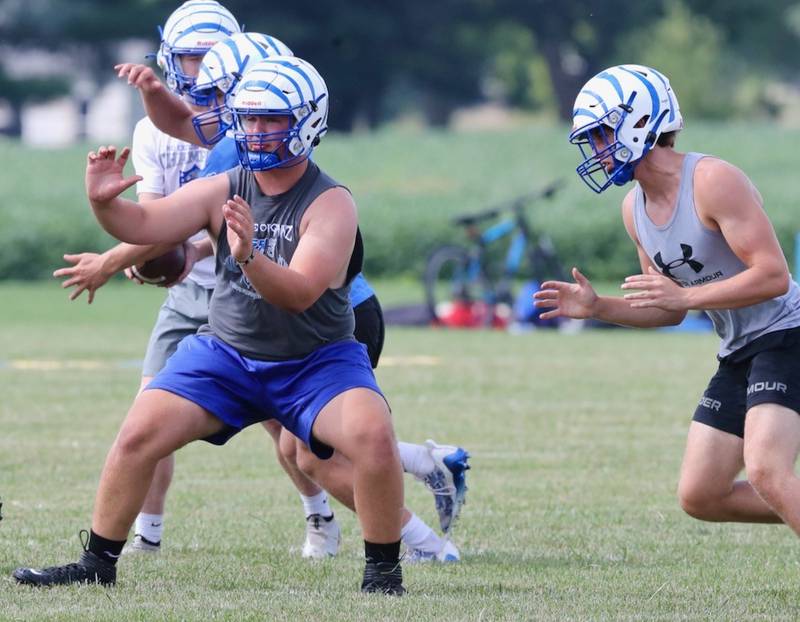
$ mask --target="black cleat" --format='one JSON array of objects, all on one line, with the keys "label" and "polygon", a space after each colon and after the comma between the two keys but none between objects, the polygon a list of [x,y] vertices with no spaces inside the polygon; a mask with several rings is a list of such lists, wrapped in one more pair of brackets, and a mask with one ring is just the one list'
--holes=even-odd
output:
[{"label": "black cleat", "polygon": [[90,551],[84,551],[77,563],[72,563],[61,566],[54,566],[41,569],[27,568],[17,568],[12,574],[18,583],[42,587],[56,585],[63,585],[75,583],[92,583],[102,585],[114,585],[116,581],[116,566],[103,560]]},{"label": "black cleat", "polygon": [[402,569],[399,562],[376,562],[368,561],[365,566],[364,575],[361,587],[361,591],[365,593],[377,593],[400,596],[406,591],[402,584]]}]

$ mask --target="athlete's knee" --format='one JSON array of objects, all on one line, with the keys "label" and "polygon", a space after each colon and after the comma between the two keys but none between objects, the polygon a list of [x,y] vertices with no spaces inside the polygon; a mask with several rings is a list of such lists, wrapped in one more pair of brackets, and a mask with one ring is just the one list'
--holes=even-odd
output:
[{"label": "athlete's knee", "polygon": [[357,455],[350,457],[354,464],[359,461],[369,462],[375,467],[395,462],[397,453],[397,444],[390,418],[375,416],[355,427],[352,431],[352,445],[358,447]]},{"label": "athlete's knee", "polygon": [[745,464],[748,479],[753,487],[758,493],[763,498],[770,504],[781,497],[782,491],[790,489],[786,485],[788,478],[795,477],[791,469],[787,469],[767,458],[760,456],[746,457]]},{"label": "athlete's knee", "polygon": [[112,449],[119,458],[153,457],[159,459],[165,456],[158,455],[157,429],[152,426],[143,425],[139,422],[130,422],[126,421],[119,433]]},{"label": "athlete's knee", "polygon": [[700,483],[686,480],[681,480],[678,487],[678,500],[681,507],[685,513],[694,518],[701,520],[714,520],[714,517],[718,515],[718,510],[724,496],[717,492]]},{"label": "athlete's knee", "polygon": [[176,447],[169,447],[163,438],[162,429],[157,423],[158,416],[140,405],[138,397],[122,425],[112,449],[118,457],[129,459],[149,459],[159,460],[171,454]]},{"label": "athlete's knee", "polygon": [[304,443],[298,442],[294,444],[295,447],[293,457],[294,463],[300,471],[310,478],[315,479],[316,473],[320,466],[321,462]]},{"label": "athlete's knee", "polygon": [[295,436],[291,434],[288,430],[282,429],[280,434],[279,443],[279,449],[282,460],[290,464],[297,464],[297,440]]}]

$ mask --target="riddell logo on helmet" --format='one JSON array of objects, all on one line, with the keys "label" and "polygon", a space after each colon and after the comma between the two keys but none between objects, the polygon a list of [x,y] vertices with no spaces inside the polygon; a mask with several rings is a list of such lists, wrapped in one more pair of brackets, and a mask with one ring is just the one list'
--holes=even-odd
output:
[{"label": "riddell logo on helmet", "polygon": [[197,41],[197,46],[200,47],[213,47],[217,42],[218,41],[210,40],[204,41],[200,40],[202,41]]},{"label": "riddell logo on helmet", "polygon": [[241,106],[258,106],[262,103],[260,101],[252,100],[244,100],[241,102]]}]

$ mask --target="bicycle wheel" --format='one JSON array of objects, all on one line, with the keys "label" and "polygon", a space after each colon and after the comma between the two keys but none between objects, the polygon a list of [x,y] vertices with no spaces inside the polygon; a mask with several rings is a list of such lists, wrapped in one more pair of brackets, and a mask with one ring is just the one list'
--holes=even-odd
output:
[{"label": "bicycle wheel", "polygon": [[474,301],[480,297],[479,274],[472,268],[469,253],[464,247],[448,245],[437,248],[432,252],[427,261],[423,277],[427,307],[431,321],[437,324],[468,326],[472,325],[471,308]]},{"label": "bicycle wheel", "polygon": [[551,240],[546,236],[540,236],[536,243],[529,252],[530,267],[532,275],[539,283],[549,280],[558,280],[563,281],[568,280],[567,274]]}]

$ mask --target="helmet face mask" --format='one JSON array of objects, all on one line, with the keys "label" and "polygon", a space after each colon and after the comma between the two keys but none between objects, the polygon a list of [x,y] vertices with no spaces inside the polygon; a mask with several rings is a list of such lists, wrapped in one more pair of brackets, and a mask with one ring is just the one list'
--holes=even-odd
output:
[{"label": "helmet face mask", "polygon": [[194,117],[192,121],[196,133],[203,144],[210,146],[218,142],[233,127],[233,116],[229,107],[237,85],[249,67],[259,61],[274,55],[293,56],[292,51],[278,39],[259,33],[237,33],[213,46],[205,55],[201,64],[195,86],[189,91],[188,98],[193,103],[210,109]]},{"label": "helmet face mask", "polygon": [[[232,128],[234,123],[232,112],[224,105],[218,105],[212,107],[208,110],[195,114],[192,119],[192,123],[196,134],[203,144],[211,147],[220,141],[228,132]],[[219,103],[223,98],[218,92],[214,95],[209,97],[207,106],[211,106],[215,103]]]},{"label": "helmet face mask", "polygon": [[203,51],[177,49],[173,49],[168,63],[169,69],[167,81],[170,89],[185,96],[196,79],[199,62],[203,55]]},{"label": "helmet face mask", "polygon": [[[243,76],[233,98],[231,108],[234,115],[234,137],[241,164],[247,170],[260,171],[296,165],[307,159],[327,131],[328,93],[323,79],[310,64],[296,57],[274,56],[261,61],[250,68]],[[262,126],[252,124],[260,117],[289,117],[288,128],[278,131],[258,131]]]},{"label": "helmet face mask", "polygon": [[581,179],[595,192],[600,193],[611,185],[623,185],[632,179],[633,171],[632,159],[634,154],[615,137],[626,113],[612,110],[592,124],[574,130],[570,136],[570,143],[577,145],[581,152],[583,160],[576,170]]},{"label": "helmet face mask", "polygon": [[635,168],[653,147],[662,133],[682,129],[683,123],[677,100],[666,77],[651,68],[637,65],[622,65],[604,70],[588,81],[577,96],[573,110],[574,128],[569,137],[571,143],[577,145],[581,152],[582,161],[576,169],[579,176],[593,191],[600,193],[612,185],[624,185],[633,179]]},{"label": "helmet face mask", "polygon": [[161,42],[157,55],[158,64],[163,71],[168,88],[178,95],[184,95],[195,85],[196,74],[182,66],[182,56],[196,56],[203,57],[213,45],[241,31],[238,23],[230,12],[214,0],[188,0],[170,15],[163,28],[159,28]]},{"label": "helmet face mask", "polygon": [[[294,116],[290,114],[252,114],[244,113],[237,116],[236,126],[243,131],[237,133],[236,147],[241,162],[247,161],[245,168],[252,170],[267,170],[278,167],[286,167],[300,162],[298,156],[302,150],[298,137],[298,128],[295,124]],[[262,132],[256,131],[259,117],[281,118],[288,127],[281,130]]]}]

